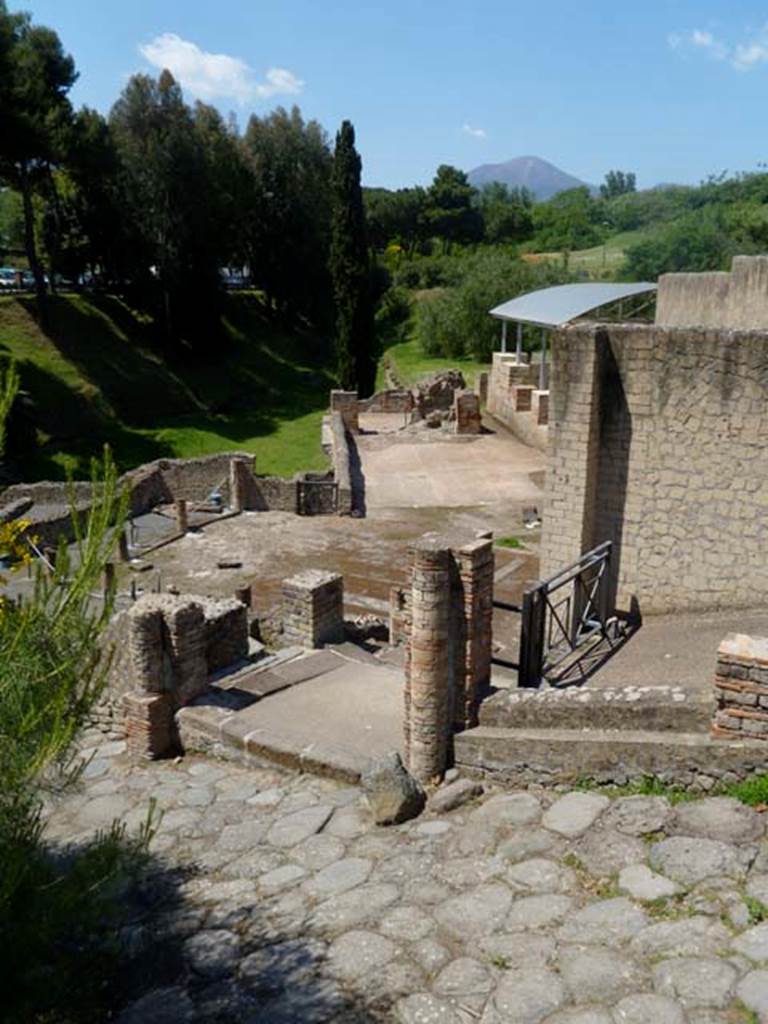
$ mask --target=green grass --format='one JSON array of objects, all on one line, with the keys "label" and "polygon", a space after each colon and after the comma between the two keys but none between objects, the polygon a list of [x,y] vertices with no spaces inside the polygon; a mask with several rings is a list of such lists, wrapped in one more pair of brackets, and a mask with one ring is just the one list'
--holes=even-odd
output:
[{"label": "green grass", "polygon": [[432,357],[424,355],[416,341],[410,340],[392,345],[387,348],[380,362],[376,385],[377,389],[385,388],[384,362],[389,361],[399,380],[406,386],[411,386],[420,380],[437,372],[449,369],[459,369],[464,376],[468,387],[473,387],[478,373],[490,369],[490,365],[469,359],[457,358]]},{"label": "green grass", "polygon": [[519,538],[512,536],[495,539],[494,544],[499,547],[513,549],[519,549],[523,547],[523,545]]},{"label": "green grass", "polygon": [[575,784],[574,788],[589,791],[597,791],[612,797],[619,797],[640,795],[647,796],[663,796],[673,804],[695,799],[704,794],[697,794],[680,787],[664,783],[654,776],[646,776],[641,779],[629,783],[625,785],[604,784],[596,783],[590,780],[581,780]]},{"label": "green grass", "polygon": [[51,300],[51,328],[43,334],[32,314],[33,301],[25,297],[0,299],[0,355],[16,358],[32,413],[38,444],[23,457],[24,479],[61,478],[69,469],[80,477],[106,441],[111,445],[120,470],[160,457],[186,457],[236,449],[255,453],[257,472],[282,475],[328,466],[320,445],[320,425],[333,381],[328,371],[329,353],[325,344],[312,335],[283,333],[266,318],[258,296],[244,293],[227,297],[223,335],[211,345],[211,353],[205,359],[189,351],[163,352],[150,322],[116,297],[72,295]]},{"label": "green grass", "polygon": [[[614,280],[624,262],[625,252],[628,247],[642,241],[650,231],[641,229],[619,233],[606,240],[605,244],[582,250],[573,251],[569,254],[568,263],[569,269],[575,272],[582,272],[593,279],[605,279]],[[558,252],[533,254],[540,259],[562,262],[563,254]]]},{"label": "green grass", "polygon": [[752,806],[763,804],[768,804],[768,775],[762,774],[753,776],[742,781],[726,786],[723,791],[727,795],[733,797],[745,804]]}]

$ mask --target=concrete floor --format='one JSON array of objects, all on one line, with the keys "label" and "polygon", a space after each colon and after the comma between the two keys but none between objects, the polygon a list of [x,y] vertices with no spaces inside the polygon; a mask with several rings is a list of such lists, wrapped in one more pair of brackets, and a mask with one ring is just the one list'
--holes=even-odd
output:
[{"label": "concrete floor", "polygon": [[361,435],[357,440],[365,482],[365,501],[368,512],[384,508],[448,508],[465,506],[469,497],[475,506],[500,502],[515,505],[541,503],[542,493],[532,474],[540,475],[545,465],[544,454],[523,444],[509,434],[499,432],[472,437],[449,437],[443,440],[438,432],[425,431],[414,435],[405,435],[395,443],[392,435]]}]

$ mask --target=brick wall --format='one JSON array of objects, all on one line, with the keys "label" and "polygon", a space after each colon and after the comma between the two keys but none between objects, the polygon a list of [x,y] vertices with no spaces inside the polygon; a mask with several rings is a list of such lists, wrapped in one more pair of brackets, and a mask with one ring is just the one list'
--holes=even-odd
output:
[{"label": "brick wall", "polygon": [[659,326],[583,324],[554,334],[550,426],[550,452],[542,545],[542,575],[547,577],[602,540],[614,540],[614,584],[620,608],[626,608],[634,595],[644,612],[750,606],[768,601],[765,543],[768,527],[768,333]]},{"label": "brick wall", "polygon": [[294,644],[309,648],[319,647],[326,643],[340,642],[344,637],[343,620],[343,580],[340,575],[318,570],[307,570],[282,582],[283,639],[286,644]]},{"label": "brick wall", "polygon": [[761,739],[768,740],[768,638],[757,638],[739,634],[729,634],[719,647],[715,681],[715,689],[717,705],[712,728],[713,736],[722,738]]},{"label": "brick wall", "polygon": [[337,510],[340,515],[349,515],[353,508],[353,498],[351,476],[350,449],[350,439],[341,413],[337,411],[330,414],[331,450],[331,455],[335,478],[338,486],[337,501]]},{"label": "brick wall", "polygon": [[659,279],[656,310],[656,323],[660,325],[694,325],[719,328],[740,329],[762,329],[768,322],[768,256],[735,256],[730,272],[671,274],[662,275]]},{"label": "brick wall", "polygon": [[[496,352],[493,356],[493,363],[487,387],[487,411],[504,424],[523,442],[541,450],[546,450],[548,441],[547,419],[546,415],[547,403],[538,398],[535,413],[533,407],[533,395],[538,386],[539,366],[528,363],[518,363],[514,354]],[[539,413],[543,407],[543,418]],[[539,396],[547,393],[537,392]]]},{"label": "brick wall", "polygon": [[410,412],[414,405],[414,399],[411,391],[403,389],[388,389],[376,393],[370,398],[358,401],[359,412],[394,413],[403,413]]}]

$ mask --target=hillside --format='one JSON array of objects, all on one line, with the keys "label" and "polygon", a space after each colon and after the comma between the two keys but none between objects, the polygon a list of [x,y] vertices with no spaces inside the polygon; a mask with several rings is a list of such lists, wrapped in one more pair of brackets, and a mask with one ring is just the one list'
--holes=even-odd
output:
[{"label": "hillside", "polygon": [[114,296],[70,295],[51,299],[51,329],[44,335],[31,314],[31,300],[24,297],[0,299],[0,357],[12,357],[17,361],[25,394],[23,417],[10,456],[23,480],[62,478],[69,469],[78,476],[87,475],[90,458],[108,441],[122,470],[158,457],[183,457],[239,448],[256,453],[258,472],[288,475],[301,469],[322,469],[327,463],[319,444],[321,419],[332,383],[325,346],[313,336],[281,333],[265,316],[259,299],[251,293],[227,296],[224,336],[211,357],[203,359],[187,352],[162,353],[145,318]]},{"label": "hillside", "polygon": [[499,182],[511,187],[524,187],[531,191],[539,201],[543,201],[562,191],[586,185],[592,190],[592,186],[565,172],[547,161],[535,156],[522,156],[500,163],[482,165],[468,172],[468,177],[471,184],[479,188],[492,182]]}]

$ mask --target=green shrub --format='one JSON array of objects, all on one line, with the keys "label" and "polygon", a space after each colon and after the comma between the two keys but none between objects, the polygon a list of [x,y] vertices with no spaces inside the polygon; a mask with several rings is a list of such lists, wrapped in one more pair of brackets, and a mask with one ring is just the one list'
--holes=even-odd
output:
[{"label": "green shrub", "polygon": [[[568,272],[561,266],[547,262],[535,264],[518,259],[513,251],[487,247],[465,257],[463,261],[463,274],[459,284],[436,295],[423,298],[416,307],[415,336],[425,354],[450,358],[469,357],[486,362],[490,361],[492,351],[497,347],[500,330],[499,321],[487,315],[491,308],[520,294],[570,280]],[[536,341],[536,331],[527,327],[525,334],[526,345],[530,347]]]}]

